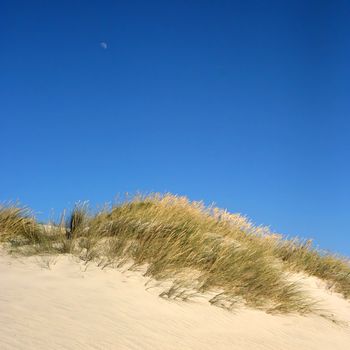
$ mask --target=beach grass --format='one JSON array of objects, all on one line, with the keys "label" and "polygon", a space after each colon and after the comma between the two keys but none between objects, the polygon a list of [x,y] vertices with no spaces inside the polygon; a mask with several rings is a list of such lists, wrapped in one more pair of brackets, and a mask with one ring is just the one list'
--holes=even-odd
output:
[{"label": "beach grass", "polygon": [[347,259],[315,249],[310,242],[297,239],[286,239],[281,235],[270,232],[268,228],[255,226],[244,216],[230,213],[212,206],[207,207],[201,202],[193,202],[184,197],[167,194],[152,194],[145,196],[139,195],[95,213],[90,213],[86,203],[78,203],[67,218],[62,218],[58,224],[44,225],[38,223],[27,208],[8,205],[0,207],[0,239],[11,253],[30,255],[42,255],[71,254],[78,257],[86,263],[95,262],[103,268],[110,266],[120,266],[127,262],[132,262],[133,267],[146,266],[145,275],[159,281],[172,280],[172,285],[161,293],[162,297],[174,299],[189,300],[193,294],[211,293],[210,302],[215,305],[231,309],[240,303],[267,311],[284,313],[295,312],[304,314],[313,311],[317,305],[290,276],[293,272],[300,272],[320,278],[326,281],[329,287],[349,298],[350,294],[350,266]]}]

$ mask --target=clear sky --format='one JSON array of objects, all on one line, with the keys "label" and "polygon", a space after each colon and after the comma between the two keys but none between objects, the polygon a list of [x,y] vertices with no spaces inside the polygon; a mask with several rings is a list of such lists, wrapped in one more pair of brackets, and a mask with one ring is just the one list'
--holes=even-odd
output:
[{"label": "clear sky", "polygon": [[0,97],[0,153],[0,201],[18,200],[34,209],[40,218],[48,218],[53,207],[56,213],[78,200],[89,200],[95,206],[113,200],[117,194],[156,191],[168,191],[245,214],[258,224],[264,224],[281,233],[313,238],[320,247],[350,255],[350,67],[350,3],[346,1],[280,1],[219,0],[115,1],[3,1],[0,5]]}]

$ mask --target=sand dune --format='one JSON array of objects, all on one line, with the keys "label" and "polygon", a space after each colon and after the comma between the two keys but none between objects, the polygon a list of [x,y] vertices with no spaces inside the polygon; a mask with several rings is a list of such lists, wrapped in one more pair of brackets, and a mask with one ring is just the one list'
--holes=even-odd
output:
[{"label": "sand dune", "polygon": [[350,303],[337,294],[332,294],[324,288],[323,282],[313,278],[303,278],[302,282],[310,292],[321,300],[323,307],[334,313],[336,318],[341,322],[337,324],[319,316],[273,316],[260,311],[241,308],[231,312],[212,306],[205,300],[186,303],[170,301],[160,298],[156,290],[145,288],[146,279],[141,273],[113,269],[103,270],[91,264],[85,272],[83,266],[67,256],[61,256],[53,259],[33,257],[29,258],[12,258],[2,251],[0,255],[0,350],[39,349],[143,349],[159,349],[163,350],[178,349],[282,349],[286,350],[291,349],[334,349],[344,350],[349,349],[350,339]]}]

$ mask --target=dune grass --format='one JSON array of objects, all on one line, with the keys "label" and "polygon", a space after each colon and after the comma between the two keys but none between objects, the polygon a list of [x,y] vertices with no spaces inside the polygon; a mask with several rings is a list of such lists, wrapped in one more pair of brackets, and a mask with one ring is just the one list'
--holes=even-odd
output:
[{"label": "dune grass", "polygon": [[342,257],[326,252],[317,250],[312,248],[311,241],[304,241],[297,239],[293,239],[289,241],[279,241],[275,249],[275,255],[282,260],[288,269],[297,272],[303,272],[327,281],[329,287],[342,294],[345,298],[350,299],[350,266],[349,261]]},{"label": "dune grass", "polygon": [[34,242],[38,233],[40,236],[40,226],[36,222],[34,218],[30,216],[30,210],[26,208],[21,208],[16,206],[10,205],[2,205],[0,208],[0,242],[9,241],[15,243],[19,237],[29,242]]},{"label": "dune grass", "polygon": [[212,304],[232,309],[238,301],[271,312],[293,312],[306,313],[312,311],[315,306],[313,301],[299,288],[298,284],[287,278],[290,271],[303,272],[326,280],[332,288],[349,298],[350,284],[350,267],[348,261],[342,258],[320,252],[312,248],[309,242],[303,242],[296,240],[285,240],[282,236],[271,234],[268,229],[252,225],[245,217],[212,207],[206,207],[200,202],[191,202],[186,198],[168,194],[162,195],[154,194],[146,196],[137,196],[115,206],[92,215],[85,204],[78,204],[65,222],[48,229],[36,223],[27,210],[14,207],[4,207],[0,209],[0,240],[6,243],[10,251],[29,255],[34,254],[62,254],[69,253],[77,256],[86,263],[94,261],[102,267],[133,261],[133,266],[146,266],[146,275],[158,280],[172,280],[173,284],[160,295],[164,297],[187,300],[194,294],[210,292],[212,296],[210,300]]}]

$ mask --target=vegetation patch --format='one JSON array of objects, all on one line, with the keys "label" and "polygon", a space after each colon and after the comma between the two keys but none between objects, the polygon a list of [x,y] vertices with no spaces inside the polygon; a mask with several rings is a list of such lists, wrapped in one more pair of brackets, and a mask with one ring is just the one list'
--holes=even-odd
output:
[{"label": "vegetation patch", "polygon": [[147,266],[145,274],[157,280],[174,280],[173,285],[161,293],[162,297],[187,300],[197,293],[216,293],[210,300],[211,304],[231,309],[239,299],[250,306],[272,312],[290,312],[307,313],[315,309],[315,302],[305,295],[296,282],[292,282],[288,277],[289,272],[302,272],[326,280],[330,288],[342,293],[345,298],[350,297],[350,265],[346,259],[314,249],[309,241],[305,242],[296,239],[288,240],[279,235],[273,234],[265,227],[256,227],[243,216],[212,207],[206,207],[200,202],[191,202],[186,198],[168,194],[162,195],[154,194],[146,196],[137,196],[115,206],[91,215],[86,204],[78,204],[66,220],[51,226],[38,224],[28,210],[14,206],[4,206],[0,208],[0,239],[8,248],[9,252],[27,255],[72,254],[78,257],[87,264],[93,261],[103,268],[109,266],[132,261],[134,266]]}]

